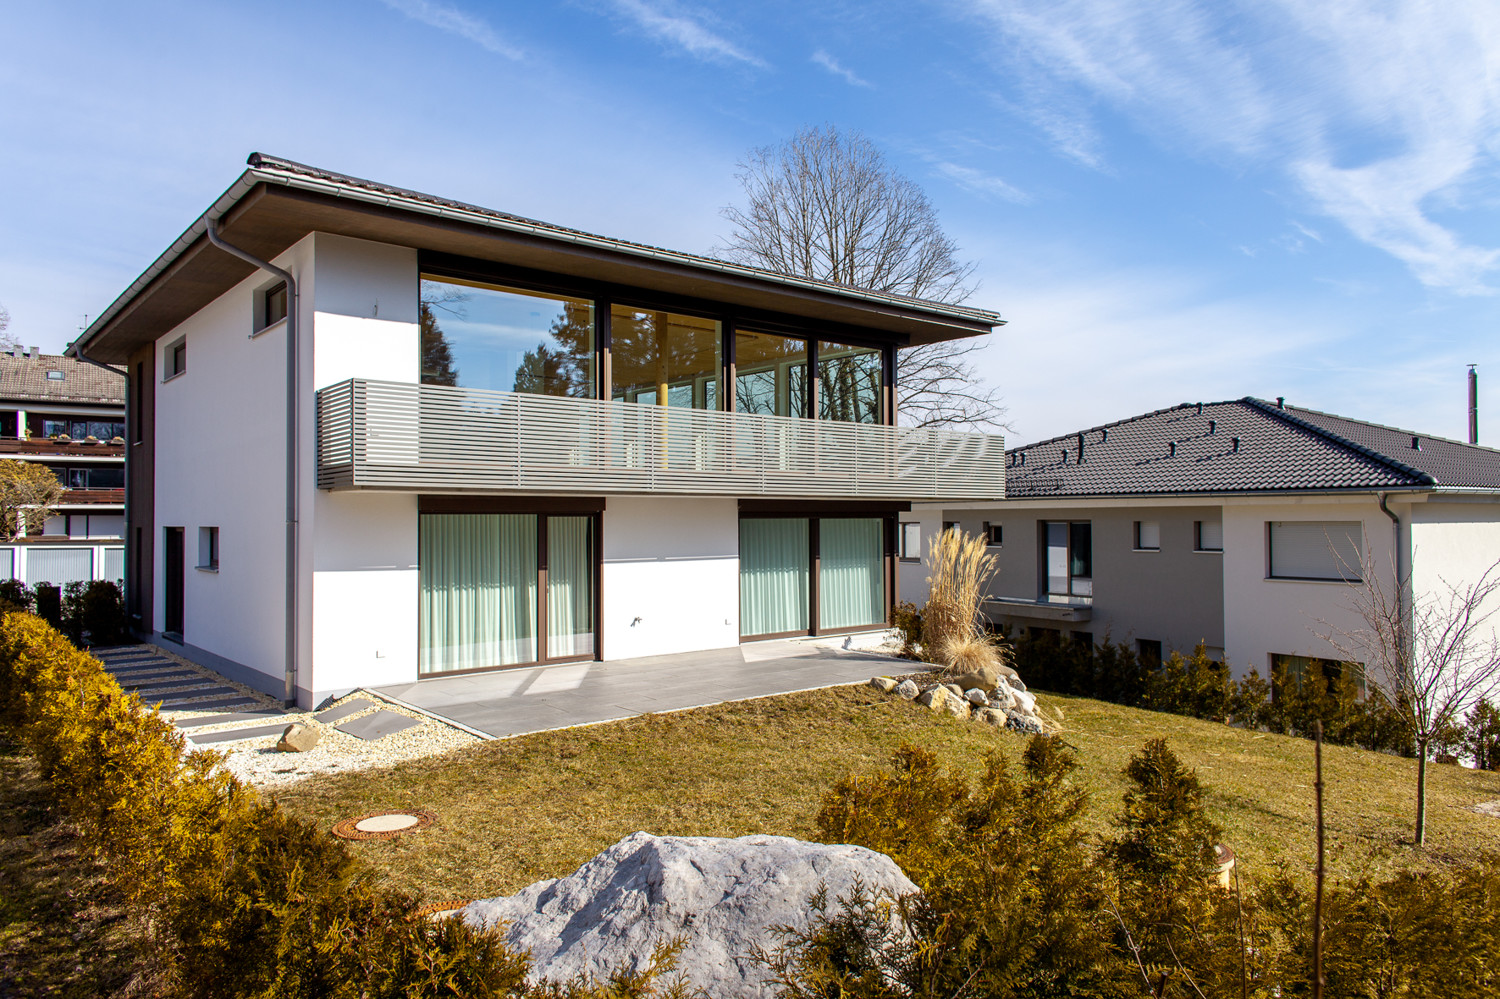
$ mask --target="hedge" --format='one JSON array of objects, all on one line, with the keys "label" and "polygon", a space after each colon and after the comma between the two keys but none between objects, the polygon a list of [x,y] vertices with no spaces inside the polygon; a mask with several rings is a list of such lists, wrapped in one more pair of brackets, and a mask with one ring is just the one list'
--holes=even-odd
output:
[{"label": "hedge", "polygon": [[601,985],[583,981],[527,986],[528,958],[507,948],[497,930],[478,931],[458,919],[432,920],[418,914],[420,900],[378,885],[378,876],[328,833],[288,814],[225,771],[220,754],[202,749],[187,751],[181,734],[133,694],[127,696],[97,660],[73,647],[61,634],[36,616],[13,610],[0,621],[0,727],[32,755],[59,803],[144,926],[147,941],[159,954],[172,991],[186,997],[437,997],[648,995],[652,982],[638,976]]}]

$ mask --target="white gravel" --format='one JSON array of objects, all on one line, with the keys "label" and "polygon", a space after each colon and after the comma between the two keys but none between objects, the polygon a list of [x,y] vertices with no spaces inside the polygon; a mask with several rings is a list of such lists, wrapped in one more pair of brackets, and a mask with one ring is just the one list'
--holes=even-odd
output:
[{"label": "white gravel", "polygon": [[[228,686],[257,703],[230,709],[187,708],[160,712],[169,722],[227,712],[272,711],[284,713],[180,730],[186,737],[236,729],[299,723],[320,730],[320,743],[307,753],[280,752],[275,749],[280,733],[233,741],[207,744],[201,748],[224,753],[226,767],[242,782],[266,788],[290,785],[313,776],[391,766],[416,759],[445,753],[482,740],[473,734],[407,708],[368,691],[356,691],[324,707],[323,711],[362,697],[372,706],[328,724],[317,721],[313,713],[296,708],[285,712],[280,701],[210,671],[157,646],[143,645],[135,647],[189,667],[201,676],[204,685]],[[419,724],[374,741],[366,741],[337,730],[334,725],[341,725],[383,709],[416,719]]]}]

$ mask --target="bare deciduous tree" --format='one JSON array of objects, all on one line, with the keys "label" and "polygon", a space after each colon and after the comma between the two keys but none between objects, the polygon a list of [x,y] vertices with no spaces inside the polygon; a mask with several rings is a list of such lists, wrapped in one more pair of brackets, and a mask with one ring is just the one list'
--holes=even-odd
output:
[{"label": "bare deciduous tree", "polygon": [[63,486],[52,471],[45,466],[24,460],[0,459],[0,540],[10,541],[41,529],[46,520],[63,496]]},{"label": "bare deciduous tree", "polygon": [[10,350],[19,347],[19,342],[15,335],[8,331],[11,320],[10,313],[4,305],[0,303],[0,350]]},{"label": "bare deciduous tree", "polygon": [[[860,133],[843,133],[831,126],[805,128],[780,145],[752,149],[737,175],[748,199],[745,208],[727,207],[721,213],[735,228],[719,252],[733,260],[772,270],[882,292],[957,304],[971,296],[973,265],[958,261],[958,247],[943,231],[922,188],[890,167],[874,144]],[[917,425],[1001,426],[1005,411],[994,389],[985,385],[972,364],[983,341],[963,340],[904,348],[899,355],[900,415],[904,424]]]},{"label": "bare deciduous tree", "polygon": [[1392,571],[1381,572],[1372,557],[1366,556],[1362,569],[1363,583],[1355,589],[1352,600],[1359,624],[1352,629],[1321,622],[1328,631],[1323,635],[1347,661],[1364,663],[1366,682],[1402,711],[1415,741],[1418,755],[1416,845],[1424,845],[1426,828],[1426,770],[1431,744],[1473,704],[1492,695],[1500,684],[1500,643],[1491,621],[1500,609],[1500,561],[1488,567],[1477,579],[1455,583],[1440,578],[1434,591],[1415,592],[1409,574],[1399,580]]}]

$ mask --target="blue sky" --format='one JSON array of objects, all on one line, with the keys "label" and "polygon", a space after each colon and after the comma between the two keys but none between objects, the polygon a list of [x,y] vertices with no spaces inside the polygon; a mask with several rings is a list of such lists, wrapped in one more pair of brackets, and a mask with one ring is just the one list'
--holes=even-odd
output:
[{"label": "blue sky", "polygon": [[1491,0],[1211,0],[978,0],[730,3],[713,0],[589,0],[552,4],[487,3],[480,0],[0,4],[5,56],[0,70],[0,296],[23,343],[61,349],[235,178],[252,149],[626,239],[709,252],[726,231],[718,209],[739,199],[735,165],[747,150],[825,121],[864,132],[927,191],[980,281],[972,301],[1008,318],[980,365],[1008,401],[1015,444],[1186,401],[1258,395],[1458,438],[1466,432],[1465,363],[1481,364],[1481,441],[1500,441],[1500,300],[1500,7]]}]

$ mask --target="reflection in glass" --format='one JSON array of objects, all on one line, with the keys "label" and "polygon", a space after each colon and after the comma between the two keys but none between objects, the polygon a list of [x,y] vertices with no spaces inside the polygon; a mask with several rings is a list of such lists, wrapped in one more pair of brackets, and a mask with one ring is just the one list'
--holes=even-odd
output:
[{"label": "reflection in glass", "polygon": [[617,400],[684,408],[718,409],[721,354],[720,324],[715,320],[615,305],[611,311],[612,395]]},{"label": "reflection in glass", "polygon": [[807,415],[806,375],[808,350],[806,341],[777,335],[737,331],[735,360],[736,370],[736,411],[744,413],[803,417]]},{"label": "reflection in glass", "polygon": [[421,383],[590,399],[595,394],[593,305],[588,300],[542,295],[514,289],[503,289],[453,280],[422,279],[420,286]]},{"label": "reflection in glass", "polygon": [[819,342],[818,371],[820,383],[818,417],[822,419],[856,423],[877,424],[882,422],[881,401],[881,353],[878,349]]}]

